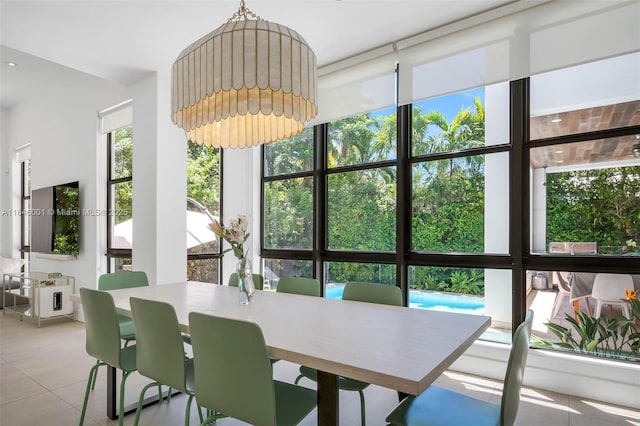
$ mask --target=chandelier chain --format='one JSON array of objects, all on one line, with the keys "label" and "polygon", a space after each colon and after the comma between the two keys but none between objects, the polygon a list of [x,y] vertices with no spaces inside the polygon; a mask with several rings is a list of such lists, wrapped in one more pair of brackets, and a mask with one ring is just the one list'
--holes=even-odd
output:
[{"label": "chandelier chain", "polygon": [[241,0],[239,9],[228,19],[227,23],[243,20],[256,19],[254,20],[264,21],[264,19],[257,15],[245,6],[245,1]]}]

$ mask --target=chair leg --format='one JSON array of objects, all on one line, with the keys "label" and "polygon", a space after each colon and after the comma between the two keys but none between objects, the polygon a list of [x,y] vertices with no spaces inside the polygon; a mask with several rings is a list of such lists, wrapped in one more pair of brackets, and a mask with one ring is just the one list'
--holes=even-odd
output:
[{"label": "chair leg", "polygon": [[[97,378],[98,369],[96,368],[97,369],[93,370],[93,374],[89,377],[91,377],[91,388],[92,392],[94,390]],[[100,362],[99,359],[96,363],[96,366],[99,367]]]},{"label": "chair leg", "polygon": [[209,414],[201,423],[201,426],[205,426],[210,424],[210,423],[214,422],[219,419],[226,417],[225,415],[219,413],[214,410],[211,410],[207,409],[207,412],[211,412],[213,414]]},{"label": "chair leg", "polygon": [[631,316],[629,307],[626,303],[621,305],[622,307],[622,312],[625,318],[631,320]]},{"label": "chair leg", "polygon": [[92,378],[97,374],[97,370],[101,365],[107,365],[99,361],[91,368],[89,375],[86,389],[84,399],[83,406],[79,423],[79,426],[82,426],[84,421],[88,399],[89,393],[92,388]]},{"label": "chair leg", "polygon": [[362,390],[358,391],[360,398],[361,418],[361,426],[366,426],[365,411],[365,403],[364,394]]},{"label": "chair leg", "polygon": [[559,311],[563,301],[565,297],[565,293],[559,291],[554,302],[553,309],[551,317],[555,317]]},{"label": "chair leg", "polygon": [[204,419],[203,418],[202,411],[202,407],[196,404],[197,410],[198,411],[199,419],[200,423],[202,423]]},{"label": "chair leg", "polygon": [[595,316],[595,318],[600,318],[601,315],[602,303],[600,300],[595,301],[597,302]]},{"label": "chair leg", "polygon": [[120,387],[119,409],[118,416],[119,422],[119,426],[123,426],[124,410],[124,403],[125,383],[127,378],[131,372],[127,372],[123,371],[121,384]]},{"label": "chair leg", "polygon": [[[157,382],[153,382],[148,384],[141,390],[138,403],[136,410],[136,414],[134,422],[134,426],[137,426],[138,424],[141,412],[145,394],[148,389],[157,385],[161,390],[161,385]],[[160,398],[159,402],[160,404],[161,400]]]},{"label": "chair leg", "polygon": [[[193,395],[189,395],[186,406],[185,415],[185,419],[184,424],[185,426],[189,426],[190,417],[190,413],[192,401],[193,399]],[[202,422],[202,417],[200,414],[200,419]]]}]

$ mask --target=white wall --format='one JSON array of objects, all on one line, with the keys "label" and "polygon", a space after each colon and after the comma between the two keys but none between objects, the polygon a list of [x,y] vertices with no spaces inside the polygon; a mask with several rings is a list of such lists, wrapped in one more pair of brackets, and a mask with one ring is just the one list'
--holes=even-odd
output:
[{"label": "white wall", "polygon": [[[98,195],[106,183],[98,181],[97,171],[99,161],[104,161],[104,154],[98,151],[100,147],[97,126],[97,112],[122,101],[129,97],[126,87],[68,69],[65,77],[53,82],[37,96],[14,106],[3,117],[2,151],[3,157],[2,204],[1,208],[20,209],[20,180],[19,165],[15,159],[15,148],[30,143],[32,167],[31,178],[33,189],[73,181],[80,181],[80,201],[82,209],[97,209],[100,205]],[[81,234],[80,253],[75,260],[54,260],[32,257],[30,271],[55,271],[76,277],[76,286],[96,286],[101,251],[98,242],[99,218],[95,216],[81,216],[80,223]],[[2,253],[16,256],[20,238],[19,216],[2,217]],[[9,179],[5,179],[7,167],[11,169]]]},{"label": "white wall", "polygon": [[[0,110],[0,207],[7,208],[11,205],[11,165],[8,160],[9,156],[8,130],[9,110],[2,107]],[[7,215],[0,215],[0,256],[13,257],[14,255],[11,245],[11,241],[10,237],[11,231],[11,221]]]},{"label": "white wall", "polygon": [[187,144],[184,133],[170,121],[170,77],[168,72],[152,74],[132,85],[134,134],[133,175],[133,269],[147,272],[151,283],[162,284],[186,280],[186,180]]}]

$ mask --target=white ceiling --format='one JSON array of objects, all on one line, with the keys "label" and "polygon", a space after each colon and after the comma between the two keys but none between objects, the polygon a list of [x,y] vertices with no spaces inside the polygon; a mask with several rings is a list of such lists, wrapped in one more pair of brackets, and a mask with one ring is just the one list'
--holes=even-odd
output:
[{"label": "white ceiling", "polygon": [[[182,1],[156,0],[136,1],[112,0],[54,1],[0,0],[0,106],[7,108],[36,92],[58,75],[71,68],[106,79],[128,84],[153,71],[168,70],[183,48],[222,24],[238,9],[239,0]],[[302,35],[316,54],[318,65],[323,66],[359,53],[516,1],[512,0],[418,0],[411,1],[317,0],[292,0],[286,1],[246,0],[247,7],[264,19],[288,26]],[[6,61],[16,62],[18,67],[8,67]]]}]

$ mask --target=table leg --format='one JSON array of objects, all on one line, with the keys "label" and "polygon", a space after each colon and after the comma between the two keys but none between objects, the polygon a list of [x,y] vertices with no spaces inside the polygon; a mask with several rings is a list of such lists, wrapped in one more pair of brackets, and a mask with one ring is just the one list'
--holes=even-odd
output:
[{"label": "table leg", "polygon": [[336,375],[318,370],[317,380],[318,400],[318,425],[339,425],[339,401],[338,378]]},{"label": "table leg", "polygon": [[117,407],[117,399],[116,390],[117,386],[116,375],[116,368],[107,364],[107,415],[110,419],[114,420],[118,418]]}]

